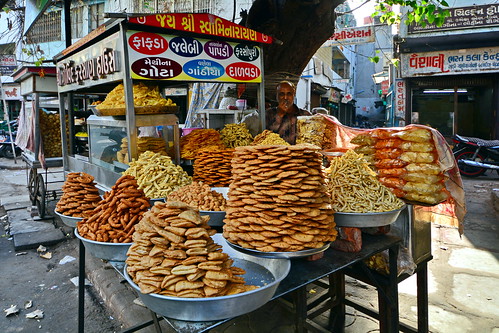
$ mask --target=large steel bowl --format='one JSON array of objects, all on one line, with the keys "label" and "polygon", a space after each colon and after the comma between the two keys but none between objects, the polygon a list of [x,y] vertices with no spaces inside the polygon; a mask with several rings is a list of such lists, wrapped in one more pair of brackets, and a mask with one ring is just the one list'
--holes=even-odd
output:
[{"label": "large steel bowl", "polygon": [[157,294],[142,294],[139,287],[135,284],[127,273],[125,265],[124,276],[133,288],[137,290],[142,301],[149,309],[162,316],[179,320],[192,321],[212,321],[235,317],[258,309],[271,299],[280,282],[286,277],[289,272],[291,264],[288,259],[265,259],[241,253],[231,248],[220,233],[212,236],[215,242],[223,246],[223,251],[229,255],[234,261],[234,265],[246,270],[244,277],[246,283],[260,286],[259,288],[244,293],[226,296],[199,298],[185,298],[165,296]]},{"label": "large steel bowl", "polygon": [[201,216],[206,215],[210,216],[210,220],[208,221],[208,225],[213,226],[223,226],[224,224],[223,220],[224,220],[226,213],[225,211],[205,211],[201,210],[199,211]]},{"label": "large steel bowl", "polygon": [[79,235],[77,227],[74,230],[75,236],[81,240],[84,244],[86,250],[88,250],[91,255],[98,258],[110,261],[119,261],[124,262],[127,258],[126,254],[129,248],[133,243],[114,243],[93,241],[85,238]]},{"label": "large steel bowl", "polygon": [[359,228],[368,227],[378,227],[388,225],[394,223],[402,210],[406,208],[406,204],[399,209],[385,212],[361,213],[352,213],[338,212],[334,213],[334,221],[338,227],[355,227]]},{"label": "large steel bowl", "polygon": [[78,222],[84,219],[81,217],[75,217],[64,215],[54,210],[55,214],[59,216],[64,224],[69,227],[76,228],[77,222]]}]

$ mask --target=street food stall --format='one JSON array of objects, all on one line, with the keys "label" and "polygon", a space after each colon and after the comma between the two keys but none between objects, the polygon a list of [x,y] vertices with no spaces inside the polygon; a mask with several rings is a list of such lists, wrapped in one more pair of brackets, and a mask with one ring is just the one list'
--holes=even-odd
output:
[{"label": "street food stall", "polygon": [[[111,262],[137,292],[148,308],[162,316],[179,332],[204,331],[228,319],[254,310],[273,298],[297,292],[298,327],[307,326],[306,286],[327,277],[338,282],[327,285],[326,298],[339,297],[335,303],[338,330],[344,325],[345,273],[379,286],[381,332],[399,332],[397,255],[401,239],[414,229],[412,203],[438,204],[448,197],[443,173],[456,165],[438,158],[447,156],[440,144],[438,132],[425,127],[412,127],[365,133],[356,130],[350,133],[331,118],[298,119],[298,145],[290,145],[275,133],[265,131],[252,138],[237,123],[220,129],[195,129],[181,140],[176,109],[164,94],[164,88],[174,85],[176,81],[213,82],[241,82],[258,84],[260,113],[265,120],[261,43],[271,43],[271,38],[209,14],[159,14],[139,17],[124,17],[113,20],[56,57],[62,134],[66,132],[66,114],[69,122],[69,139],[62,135],[65,171],[69,173],[57,209],[60,214],[75,218],[75,236],[80,239],[79,314],[79,331],[83,332],[83,309],[85,249],[94,256]],[[95,113],[86,120],[89,139],[88,157],[76,151],[71,132],[75,94],[85,100],[85,107]],[[226,192],[222,234],[209,224],[213,215],[202,214],[203,209],[213,213],[215,204],[205,205],[208,199],[222,199],[213,186],[193,182],[196,178],[217,183],[223,172]],[[359,264],[366,270],[366,261],[383,252],[387,253],[383,283],[358,269],[351,274],[347,269]],[[192,179],[177,168],[181,157],[202,161],[204,169]],[[420,267],[418,273],[426,277],[426,264],[431,258],[431,251],[424,247],[412,253]],[[422,322],[427,322],[426,280],[422,278],[418,309]],[[362,156],[353,148],[368,150],[377,169],[385,169],[384,185]],[[396,236],[387,235],[386,225],[394,224],[400,215],[403,227],[413,228]],[[331,152],[328,170],[324,165],[324,154]],[[359,240],[339,237],[339,229]],[[429,227],[424,228],[425,245],[429,245]],[[369,234],[360,236],[363,227],[375,228]],[[375,142],[390,150],[376,151]],[[410,164],[416,164],[417,170],[408,169]],[[203,151],[198,150],[200,145],[209,146]],[[154,150],[159,145],[163,155]],[[98,189],[106,193],[100,198]]]},{"label": "street food stall", "polygon": [[[98,184],[108,190],[126,168],[125,164],[138,157],[140,127],[162,126],[161,136],[174,151],[172,158],[179,163],[179,126],[175,108],[158,108],[137,104],[138,93],[133,87],[141,84],[162,91],[180,82],[236,82],[253,83],[260,85],[259,93],[260,105],[264,105],[264,97],[262,65],[263,58],[260,43],[271,43],[269,37],[209,14],[161,14],[141,17],[114,19],[56,56],[59,96],[62,118],[67,114],[71,124],[73,108],[71,102],[75,94],[88,96],[88,104],[101,100],[121,83],[124,102],[119,105],[110,105],[99,110],[99,104],[91,107],[98,114],[87,119],[89,138],[89,157],[83,157],[76,153],[70,127],[69,143],[63,138],[65,171],[85,171],[94,176]],[[127,143],[127,161],[107,161],[101,156],[106,147],[122,145],[123,138]],[[61,122],[62,132],[66,131],[65,122]],[[111,134],[122,137],[114,140]]]},{"label": "street food stall", "polygon": [[22,159],[27,164],[27,180],[29,195],[33,205],[37,207],[39,217],[43,218],[46,214],[46,205],[49,193],[56,198],[60,189],[60,184],[64,179],[62,172],[58,168],[62,167],[62,159],[61,138],[59,120],[59,105],[57,97],[56,67],[38,66],[23,66],[12,74],[14,80],[20,84],[20,93],[23,98],[22,108],[18,120],[18,130],[15,144],[23,150]]}]

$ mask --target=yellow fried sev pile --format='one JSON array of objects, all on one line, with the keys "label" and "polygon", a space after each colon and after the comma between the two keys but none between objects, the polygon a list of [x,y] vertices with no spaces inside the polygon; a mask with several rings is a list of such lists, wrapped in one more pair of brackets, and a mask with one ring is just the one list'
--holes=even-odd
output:
[{"label": "yellow fried sev pile", "polygon": [[[148,86],[141,82],[133,85],[134,106],[171,106],[175,105],[171,99],[166,99],[161,96],[157,86]],[[97,105],[97,109],[125,108],[124,89],[124,84],[119,84],[108,94],[103,102]]]},{"label": "yellow fried sev pile", "polygon": [[287,142],[279,136],[280,135],[269,130],[264,130],[264,131],[256,136],[251,144],[252,145],[289,145],[289,143]]},{"label": "yellow fried sev pile", "polygon": [[231,148],[242,146],[250,145],[253,139],[253,137],[249,131],[247,127],[246,123],[242,123],[238,124],[233,123],[231,124],[226,124],[220,132],[220,136],[222,141],[226,147]]},{"label": "yellow fried sev pile", "polygon": [[345,154],[330,161],[330,165],[326,172],[329,178],[328,185],[332,200],[331,204],[334,210],[338,212],[351,212],[360,213],[389,211],[401,208],[405,203],[398,198],[386,187],[379,182],[374,171],[371,170],[363,157],[352,150],[348,150]]},{"label": "yellow fried sev pile", "polygon": [[195,159],[197,154],[198,150],[203,149],[209,146],[215,146],[220,149],[224,149],[226,148],[220,138],[220,134],[217,130],[213,129],[196,129],[190,133],[180,138],[180,151],[182,159]]},{"label": "yellow fried sev pile", "polygon": [[149,199],[165,198],[169,193],[192,182],[192,179],[180,166],[173,163],[170,157],[157,153],[146,151],[140,155],[138,160],[133,160],[129,165],[131,166],[122,174],[134,176],[137,181],[138,186],[145,194]]}]

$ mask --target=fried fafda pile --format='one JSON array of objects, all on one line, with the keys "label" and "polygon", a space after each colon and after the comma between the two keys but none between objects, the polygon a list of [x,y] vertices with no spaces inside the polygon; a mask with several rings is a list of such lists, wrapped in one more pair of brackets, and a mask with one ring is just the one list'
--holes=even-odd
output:
[{"label": "fried fafda pile", "polygon": [[118,179],[110,191],[105,193],[104,198],[93,211],[93,215],[77,223],[78,233],[84,238],[100,242],[129,243],[132,241],[132,235],[135,230],[135,226],[139,221],[144,213],[149,209],[150,205],[149,201],[145,196],[143,191],[138,188],[137,182],[133,176],[125,175]]},{"label": "fried fafda pile", "polygon": [[98,189],[95,186],[94,177],[84,172],[72,172],[67,174],[66,180],[63,186],[62,185],[63,194],[56,206],[56,211],[61,214],[68,216],[85,218],[91,216],[95,207],[97,206],[101,199]]},{"label": "fried fafda pile", "polygon": [[282,146],[248,146],[236,148],[232,162],[233,181],[230,185],[223,236],[231,243],[246,248],[266,252],[291,252],[314,248],[319,248],[336,238],[336,233],[330,198],[327,191],[324,169],[322,165],[322,158],[318,147],[310,145]]},{"label": "fried fafda pile", "polygon": [[140,288],[142,293],[155,293],[170,296],[193,298],[221,296],[235,294],[255,289],[256,286],[246,285],[242,276],[246,271],[233,265],[233,260],[229,258],[227,254],[222,252],[221,246],[215,243],[210,236],[217,232],[208,226],[208,216],[201,217],[198,211],[182,202],[169,201],[166,203],[158,202],[147,212],[136,226],[136,230],[133,236],[133,244],[128,251],[126,260],[128,273]]},{"label": "fried fafda pile", "polygon": [[193,179],[196,181],[200,181],[212,187],[228,187],[231,180],[231,160],[233,156],[234,149],[203,149],[198,151],[194,164],[194,170]]}]

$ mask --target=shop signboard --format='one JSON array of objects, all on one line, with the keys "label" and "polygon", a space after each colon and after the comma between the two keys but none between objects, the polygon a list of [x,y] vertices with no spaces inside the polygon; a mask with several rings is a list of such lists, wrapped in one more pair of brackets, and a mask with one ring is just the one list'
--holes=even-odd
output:
[{"label": "shop signboard", "polygon": [[425,26],[413,23],[408,28],[408,33],[413,33],[430,32],[463,29],[482,28],[492,26],[499,26],[499,4],[495,3],[495,4],[478,5],[474,6],[449,8],[450,16],[446,18],[442,26],[438,27],[434,24],[426,24]]},{"label": "shop signboard", "polygon": [[360,27],[339,29],[328,39],[331,41],[330,45],[333,46],[345,45],[354,44],[358,44],[374,42],[375,38],[372,26],[366,26]]},{"label": "shop signboard", "polygon": [[119,81],[123,79],[123,74],[121,73],[120,58],[121,47],[119,42],[119,33],[115,33],[85,49],[65,59],[57,64],[57,83],[59,87],[59,92],[71,91],[89,87],[98,84],[102,84],[103,81],[110,82]]},{"label": "shop signboard", "polygon": [[499,47],[490,47],[488,48],[465,49],[457,50],[450,50],[434,52],[406,53],[401,54],[401,77],[431,76],[465,74],[492,72],[499,72]]},{"label": "shop signboard", "polygon": [[0,75],[7,76],[11,75],[17,68],[17,64],[15,55],[4,54],[0,54]]},{"label": "shop signboard", "polygon": [[396,79],[395,84],[394,105],[395,103],[394,114],[395,118],[400,120],[401,119],[405,119],[406,103],[406,85],[405,80],[401,79]]},{"label": "shop signboard", "polygon": [[129,30],[127,34],[127,40],[131,77],[135,79],[156,80],[195,81],[228,82],[249,82],[258,83],[262,81],[261,57],[261,48],[255,44],[243,41],[235,42],[184,36],[167,35],[158,33]]},{"label": "shop signboard", "polygon": [[22,97],[20,91],[20,84],[4,84],[2,85],[3,91],[3,99],[8,100],[22,100]]}]

